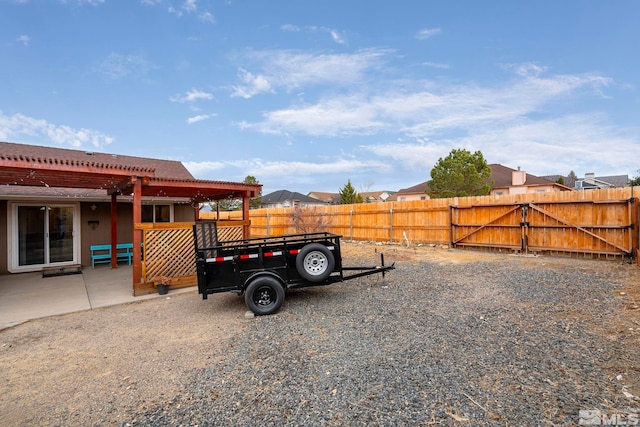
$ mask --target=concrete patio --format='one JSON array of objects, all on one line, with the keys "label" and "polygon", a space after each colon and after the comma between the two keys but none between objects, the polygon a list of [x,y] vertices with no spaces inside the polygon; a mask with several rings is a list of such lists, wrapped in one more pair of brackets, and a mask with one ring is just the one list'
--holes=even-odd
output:
[{"label": "concrete patio", "polygon": [[39,272],[4,275],[0,275],[0,330],[33,319],[143,300],[152,298],[165,297],[178,293],[196,291],[196,286],[171,291],[168,295],[153,294],[136,297],[132,296],[132,267],[124,265],[114,269],[107,265],[94,268],[84,267],[81,274],[73,274],[49,277],[45,277]]}]

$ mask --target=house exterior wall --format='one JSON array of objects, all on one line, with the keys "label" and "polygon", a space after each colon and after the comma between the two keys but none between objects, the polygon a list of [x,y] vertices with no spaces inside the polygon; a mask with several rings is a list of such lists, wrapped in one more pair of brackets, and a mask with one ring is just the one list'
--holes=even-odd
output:
[{"label": "house exterior wall", "polygon": [[[98,203],[90,203],[81,203],[81,246],[80,259],[83,266],[91,266],[90,246],[101,244],[109,244],[111,241],[111,217],[110,213],[111,206],[110,202]],[[118,203],[117,208],[117,243],[131,243],[133,238],[133,215],[131,203]],[[90,225],[89,221],[99,221],[99,223],[95,228]],[[93,205],[97,206],[95,212],[90,208]]]},{"label": "house exterior wall", "polygon": [[[80,202],[80,245],[79,260],[82,266],[91,266],[90,245],[109,244],[111,240],[111,202]],[[125,201],[117,203],[117,243],[131,243],[133,239],[133,208],[132,203]],[[0,275],[9,273],[8,268],[8,254],[7,250],[8,234],[8,202],[0,199]],[[173,221],[178,222],[188,222],[194,220],[194,210],[189,204],[174,204]],[[93,211],[92,206],[97,207]]]},{"label": "house exterior wall", "polygon": [[525,185],[523,186],[514,186],[506,188],[505,187],[499,188],[494,188],[490,193],[490,195],[506,195],[527,194],[531,194],[549,192],[557,192],[562,190],[552,185],[535,185],[529,186]]},{"label": "house exterior wall", "polygon": [[429,200],[430,196],[425,193],[419,194],[397,194],[396,192],[397,199],[395,200],[400,201],[410,201],[425,200]]},{"label": "house exterior wall", "polygon": [[187,204],[174,204],[174,222],[191,222],[195,220],[195,214],[194,209],[191,205]]}]

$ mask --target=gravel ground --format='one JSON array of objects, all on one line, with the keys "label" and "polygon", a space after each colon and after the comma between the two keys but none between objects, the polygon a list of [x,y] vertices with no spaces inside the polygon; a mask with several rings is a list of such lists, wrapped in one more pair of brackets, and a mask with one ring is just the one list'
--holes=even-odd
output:
[{"label": "gravel ground", "polygon": [[38,320],[0,332],[0,360],[4,393],[0,394],[0,425],[173,425],[196,426],[231,425],[578,425],[578,411],[599,409],[607,413],[638,413],[640,405],[640,313],[640,267],[619,262],[485,254],[425,247],[412,249],[343,243],[344,265],[375,264],[378,251],[385,250],[386,262],[398,261],[384,282],[375,275],[329,286],[290,291],[281,310],[276,315],[248,318],[242,300],[233,294],[214,295],[204,302],[196,293]]}]

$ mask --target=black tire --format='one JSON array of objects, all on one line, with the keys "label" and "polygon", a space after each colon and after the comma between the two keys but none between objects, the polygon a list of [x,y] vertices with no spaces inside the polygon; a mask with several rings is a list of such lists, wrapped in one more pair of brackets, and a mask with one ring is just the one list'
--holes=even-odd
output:
[{"label": "black tire", "polygon": [[247,287],[244,295],[246,304],[251,311],[257,315],[265,315],[272,314],[279,310],[283,303],[285,298],[285,292],[281,283],[273,277],[267,276],[255,278]]},{"label": "black tire", "polygon": [[312,243],[303,247],[298,254],[296,260],[296,269],[301,277],[311,282],[321,282],[327,279],[335,268],[335,260],[333,255],[329,249],[324,245],[319,243]]}]

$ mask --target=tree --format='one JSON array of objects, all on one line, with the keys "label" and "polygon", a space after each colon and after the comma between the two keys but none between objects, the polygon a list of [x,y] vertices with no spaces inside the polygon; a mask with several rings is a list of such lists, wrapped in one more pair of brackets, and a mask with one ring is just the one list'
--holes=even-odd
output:
[{"label": "tree", "polygon": [[[218,200],[214,202],[210,202],[209,205],[212,211],[232,211],[241,210],[242,206],[242,200],[235,198],[224,199]],[[261,204],[261,192],[259,192],[257,197],[250,199],[249,204],[249,209],[255,209],[260,208]],[[259,184],[258,180],[254,176],[248,175],[243,181],[243,183],[248,184]]]},{"label": "tree", "polygon": [[304,233],[325,232],[329,222],[327,216],[318,207],[312,206],[308,206],[304,207],[294,207],[289,215],[292,224],[296,233]]},{"label": "tree", "polygon": [[339,204],[347,204],[362,203],[363,199],[361,195],[356,192],[349,179],[346,185],[339,190],[340,199]]},{"label": "tree", "polygon": [[572,169],[569,174],[567,176],[565,180],[565,185],[568,187],[574,188],[575,186],[575,184],[578,179],[578,178],[574,171]]},{"label": "tree", "polygon": [[227,199],[222,199],[209,203],[210,208],[213,212],[220,211],[224,212],[225,211],[231,211],[240,210],[241,204],[241,200],[237,199],[229,198]]},{"label": "tree", "polygon": [[637,172],[638,175],[634,177],[629,181],[629,185],[632,186],[640,186],[640,168]]},{"label": "tree", "polygon": [[564,177],[560,176],[556,181],[556,183],[563,185],[565,185],[565,181]]},{"label": "tree", "polygon": [[[250,199],[250,206],[249,204],[250,209],[257,209],[261,207],[261,199],[262,193],[260,190],[257,197],[253,198]],[[243,183],[248,184],[259,184],[259,181],[253,176],[249,175],[244,179]]]},{"label": "tree", "polygon": [[490,182],[491,170],[481,152],[477,150],[474,154],[464,149],[453,149],[446,158],[440,158],[431,171],[431,175],[432,179],[428,182],[429,186],[428,194],[433,198],[461,197],[483,195],[488,195],[494,182]]}]

